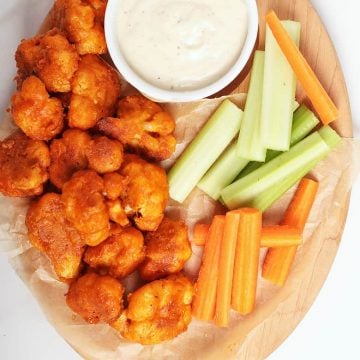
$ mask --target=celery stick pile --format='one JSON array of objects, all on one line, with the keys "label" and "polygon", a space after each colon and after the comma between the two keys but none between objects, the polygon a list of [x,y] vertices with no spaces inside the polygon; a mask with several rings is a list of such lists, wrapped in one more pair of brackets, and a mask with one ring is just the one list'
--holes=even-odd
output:
[{"label": "celery stick pile", "polygon": [[[335,131],[328,126],[329,119],[336,120],[337,109],[323,89],[298,49],[301,29],[300,23],[293,21],[279,21],[275,14],[270,13],[267,18],[265,50],[255,52],[246,104],[243,112],[229,100],[224,101],[183,153],[169,172],[170,197],[182,203],[196,186],[212,198],[220,201],[230,210],[249,206],[264,212],[291,187],[309,172],[337,146],[341,139]],[[320,121],[314,113],[304,105],[298,105],[295,98],[297,79],[302,83],[320,117],[324,126],[319,128]],[[299,107],[294,112],[294,103]],[[308,83],[315,84],[311,88]]]}]

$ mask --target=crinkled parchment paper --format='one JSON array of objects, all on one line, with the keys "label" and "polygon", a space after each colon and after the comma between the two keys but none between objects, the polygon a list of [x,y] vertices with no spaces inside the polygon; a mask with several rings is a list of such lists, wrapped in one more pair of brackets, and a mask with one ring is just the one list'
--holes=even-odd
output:
[{"label": "crinkled parchment paper", "polygon": [[[310,306],[328,271],[338,246],[347,212],[348,199],[352,183],[357,170],[356,159],[360,153],[360,144],[352,139],[343,139],[342,144],[312,172],[312,176],[320,181],[320,189],[304,235],[304,243],[299,249],[293,270],[284,288],[278,288],[259,278],[259,284],[256,309],[250,316],[242,317],[232,312],[230,326],[223,330],[212,325],[193,320],[187,331],[175,339],[155,346],[142,346],[121,339],[109,325],[88,325],[66,306],[64,295],[67,291],[67,285],[57,280],[47,258],[28,244],[24,222],[28,200],[1,197],[0,220],[0,249],[8,252],[12,266],[37,299],[48,319],[62,336],[86,359],[173,359],[229,359],[234,357],[252,359],[261,358],[265,356],[261,349],[261,345],[269,335],[279,343],[283,340],[283,333],[288,334],[303,316],[305,310]],[[177,124],[176,133],[178,144],[177,151],[173,158],[163,163],[164,167],[168,167],[191,140],[221,101],[221,98],[191,103],[166,105],[167,109],[175,116]],[[185,219],[191,232],[193,225],[199,221],[209,221],[215,213],[223,213],[225,209],[196,189],[182,206],[170,201],[167,211],[169,215]],[[281,217],[294,192],[293,188],[265,214],[265,222],[276,223]],[[202,248],[193,246],[193,255],[186,267],[187,274],[192,278],[196,276],[201,259]],[[8,116],[1,124],[0,137],[4,137],[13,129]],[[245,95],[240,94],[229,97],[238,105],[243,106]],[[259,345],[258,349],[254,350],[254,335]],[[296,308],[292,296],[296,296]],[[302,289],[300,297],[298,289]]]}]

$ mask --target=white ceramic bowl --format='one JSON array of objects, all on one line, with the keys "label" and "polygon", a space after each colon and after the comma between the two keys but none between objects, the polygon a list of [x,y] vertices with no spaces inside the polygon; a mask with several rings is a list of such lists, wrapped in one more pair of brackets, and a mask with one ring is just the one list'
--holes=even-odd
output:
[{"label": "white ceramic bowl", "polygon": [[[107,8],[105,18],[105,32],[108,49],[111,57],[115,65],[125,80],[150,99],[161,102],[182,102],[198,100],[207,97],[216,93],[224,88],[236,78],[245,66],[250,57],[256,41],[258,30],[258,13],[256,0],[242,0],[247,4],[248,10],[248,26],[246,38],[241,52],[239,57],[233,66],[228,71],[225,75],[213,83],[205,87],[194,90],[179,91],[173,90],[165,90],[157,87],[147,82],[141,77],[131,68],[122,54],[117,37],[117,25],[116,25],[118,9],[122,0],[108,0]],[[142,2],[147,0],[138,0]]]}]

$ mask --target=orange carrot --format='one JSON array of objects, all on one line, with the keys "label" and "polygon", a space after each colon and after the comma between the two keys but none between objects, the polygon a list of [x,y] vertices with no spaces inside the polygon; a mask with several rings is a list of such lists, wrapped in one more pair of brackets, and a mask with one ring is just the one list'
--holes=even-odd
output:
[{"label": "orange carrot", "polygon": [[302,239],[300,230],[296,226],[280,225],[276,225],[270,226],[263,227],[261,235],[261,247],[287,247],[295,245],[300,245]]},{"label": "orange carrot", "polygon": [[334,120],[338,118],[339,112],[335,105],[329,96],[304,57],[281,23],[274,11],[270,11],[266,16],[266,21],[270,28],[277,42],[303,87],[313,105],[324,125],[327,125]]},{"label": "orange carrot", "polygon": [[229,314],[231,306],[231,297],[233,276],[236,245],[239,225],[240,215],[237,211],[233,212],[229,212],[226,214],[223,238],[221,244],[219,266],[219,272],[217,288],[216,306],[215,315],[215,324],[218,326],[224,327],[228,326],[229,320]]},{"label": "orange carrot", "polygon": [[245,315],[251,312],[255,306],[259,259],[262,219],[262,215],[259,210],[250,208],[243,208],[238,210],[240,217],[235,257],[232,293],[232,307],[241,314]]},{"label": "orange carrot", "polygon": [[208,224],[197,223],[194,228],[193,232],[192,243],[194,243],[196,245],[201,246],[205,245],[205,241],[209,231],[210,225]]},{"label": "orange carrot", "polygon": [[[303,178],[295,194],[293,199],[286,212],[282,222],[283,225],[294,226],[298,228],[300,232],[303,232],[306,223],[316,196],[318,188],[318,182],[307,178]],[[263,264],[262,273],[262,277],[270,281],[275,284],[282,286],[285,282],[288,276],[296,254],[297,246],[289,246],[291,247],[277,248],[270,248],[267,253]]]},{"label": "orange carrot", "polygon": [[225,223],[225,216],[218,215],[213,218],[205,244],[203,258],[197,282],[195,286],[195,294],[192,306],[193,315],[198,318],[205,321],[209,321],[213,319],[215,311],[216,295],[218,276],[218,268],[220,249]]}]

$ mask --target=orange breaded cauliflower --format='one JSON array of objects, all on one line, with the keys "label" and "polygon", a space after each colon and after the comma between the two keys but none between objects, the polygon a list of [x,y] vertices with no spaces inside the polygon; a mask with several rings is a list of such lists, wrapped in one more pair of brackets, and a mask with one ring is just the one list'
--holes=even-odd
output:
[{"label": "orange breaded cauliflower", "polygon": [[79,64],[79,68],[72,81],[72,92],[68,114],[69,126],[73,128],[77,128],[85,130],[94,127],[98,120],[107,116],[112,116],[115,110],[117,100],[120,94],[121,87],[118,75],[114,69],[103,61],[98,55],[85,55],[81,60]]},{"label": "orange breaded cauliflower", "polygon": [[89,273],[81,277],[71,284],[68,292],[66,296],[66,300],[69,307],[86,321],[91,324],[104,323],[111,323],[117,319],[123,307],[122,302],[122,297],[124,292],[124,288],[119,281],[109,276],[103,276],[93,273]]},{"label": "orange breaded cauliflower", "polygon": [[110,237],[100,244],[94,247],[88,247],[84,256],[84,261],[93,268],[99,271],[121,279],[132,273],[145,258],[144,239],[142,233],[138,230],[132,227],[123,228],[115,224],[112,228]]},{"label": "orange breaded cauliflower", "polygon": [[95,246],[105,240],[109,235],[110,225],[108,212],[103,195],[104,186],[102,178],[93,171],[89,170],[82,170],[75,173],[69,181],[63,185],[61,199],[64,205],[66,217],[70,222],[78,231],[86,244],[90,246]]},{"label": "orange breaded cauliflower", "polygon": [[50,151],[51,163],[49,169],[50,180],[54,185],[60,189],[62,188],[65,182],[69,181],[72,175],[77,171],[86,169],[88,166],[88,160],[86,154],[89,145],[91,141],[90,135],[86,132],[75,129],[69,129],[63,133],[62,138],[53,140],[50,146]]},{"label": "orange breaded cauliflower", "polygon": [[116,172],[111,172],[113,173],[108,173],[103,176],[104,184],[104,196],[109,199],[114,200],[118,199],[121,195],[123,191],[124,187],[124,179],[120,174]]},{"label": "orange breaded cauliflower", "polygon": [[173,132],[175,128],[175,123],[171,116],[166,112],[157,104],[140,95],[132,95],[119,100],[117,118],[108,117],[100,120],[97,125],[99,131],[109,136],[119,140],[125,145],[131,149],[139,152],[149,158],[158,161],[164,160],[170,157],[175,150],[176,142]]},{"label": "orange breaded cauliflower", "polygon": [[136,155],[126,154],[123,165],[119,172],[124,178],[124,189],[121,195],[121,203],[127,215],[133,219],[136,225],[140,230],[149,231],[153,231],[157,229],[163,218],[165,209],[169,196],[169,192],[167,178],[165,171],[158,166],[145,161]]},{"label": "orange breaded cauliflower", "polygon": [[125,211],[122,206],[121,202],[119,199],[113,200],[106,199],[106,204],[108,209],[110,220],[122,226],[127,226],[130,222]]},{"label": "orange breaded cauliflower", "polygon": [[90,54],[103,54],[107,52],[104,30],[104,18],[107,0],[56,0],[53,13],[53,25],[59,28],[65,32],[71,42],[75,44],[77,50],[81,55]]},{"label": "orange breaded cauliflower", "polygon": [[11,111],[14,121],[26,135],[35,140],[50,140],[62,131],[64,123],[64,113],[62,104],[59,99],[49,96],[44,84],[40,79],[34,76],[29,76],[23,83],[20,91],[13,95],[11,101]]},{"label": "orange breaded cauliflower", "polygon": [[118,320],[111,325],[125,338],[146,345],[159,343],[163,341],[172,339],[184,332],[191,321],[191,304],[193,296],[193,287],[190,281],[184,275],[176,275],[161,280],[157,280],[147,284],[137,290],[128,297],[128,308],[124,310]]},{"label": "orange breaded cauliflower", "polygon": [[53,193],[47,193],[41,197],[38,201],[32,203],[27,213],[26,219],[26,223],[28,230],[28,235],[32,245],[47,255],[51,261],[57,276],[61,279],[71,279],[77,276],[79,270],[84,249],[84,245],[79,234],[73,226],[69,223],[65,217],[64,210],[60,195]]},{"label": "orange breaded cauliflower", "polygon": [[89,164],[89,168],[101,174],[114,172],[119,169],[122,163],[123,159],[123,147],[121,143],[116,140],[110,139],[104,136],[101,136],[91,140],[86,153],[88,160]]},{"label": "orange breaded cauliflower", "polygon": [[18,70],[18,84],[19,88],[25,78],[33,74],[40,78],[44,83],[48,92],[57,92],[62,93],[71,91],[71,81],[78,67],[79,57],[75,49],[61,33],[57,29],[53,29],[43,35],[22,41],[19,46],[15,54]]},{"label": "orange breaded cauliflower", "polygon": [[192,253],[191,246],[188,237],[188,232],[186,224],[182,221],[169,219],[170,218],[165,217],[157,230],[153,232],[149,232],[145,234],[146,255],[144,262],[140,266],[140,276],[145,280],[151,281],[168,275],[180,272],[183,268],[186,262],[190,257]]},{"label": "orange breaded cauliflower", "polygon": [[20,132],[15,132],[4,140],[0,142],[0,191],[3,195],[8,196],[22,197],[40,195],[43,191],[43,185],[49,178],[47,170],[50,164],[50,159],[49,150],[46,144],[42,141],[34,140],[30,139]]}]

